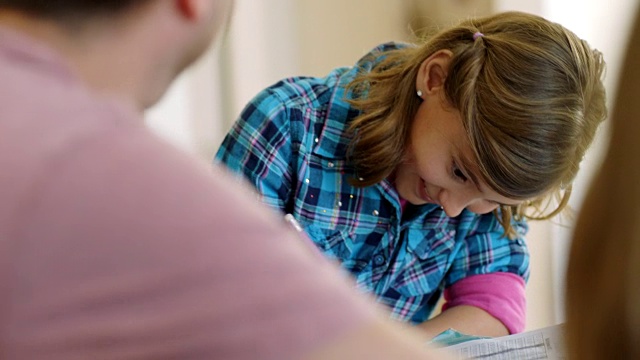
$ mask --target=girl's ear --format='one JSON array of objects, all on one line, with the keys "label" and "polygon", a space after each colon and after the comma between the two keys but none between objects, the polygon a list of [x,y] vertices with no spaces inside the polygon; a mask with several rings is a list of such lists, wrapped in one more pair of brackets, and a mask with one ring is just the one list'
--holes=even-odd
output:
[{"label": "girl's ear", "polygon": [[445,80],[448,73],[448,69],[453,53],[449,50],[443,49],[445,50],[438,50],[422,62],[420,66],[416,80],[416,91],[420,96],[431,95],[440,90],[444,85]]}]

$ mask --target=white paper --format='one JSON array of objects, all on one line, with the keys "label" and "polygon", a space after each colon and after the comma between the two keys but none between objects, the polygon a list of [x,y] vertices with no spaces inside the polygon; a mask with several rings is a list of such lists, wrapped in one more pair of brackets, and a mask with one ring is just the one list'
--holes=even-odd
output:
[{"label": "white paper", "polygon": [[563,360],[567,358],[565,353],[564,346],[563,325],[556,325],[524,333],[496,338],[476,340],[470,341],[447,347],[459,359],[505,360],[539,360],[543,359],[554,360]]}]

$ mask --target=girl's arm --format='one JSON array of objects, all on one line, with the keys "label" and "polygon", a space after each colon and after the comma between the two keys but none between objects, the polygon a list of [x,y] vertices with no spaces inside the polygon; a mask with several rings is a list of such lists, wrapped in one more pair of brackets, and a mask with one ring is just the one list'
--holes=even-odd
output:
[{"label": "girl's arm", "polygon": [[427,336],[431,339],[446,330],[451,328],[462,333],[480,336],[485,336],[496,337],[508,335],[509,332],[503,323],[484,310],[474,306],[462,305],[447,309],[435,317],[417,326],[422,330],[425,331]]},{"label": "girl's arm", "polygon": [[225,138],[216,155],[214,162],[221,164],[233,173],[246,180],[255,187],[264,203],[283,212],[287,212],[287,203],[292,189],[292,142],[290,128],[289,110],[285,103],[277,93],[279,89],[275,84],[274,87],[263,90],[247,105]]},{"label": "girl's arm", "polygon": [[421,328],[436,334],[449,328],[472,335],[483,336],[500,336],[522,332],[525,326],[526,305],[525,290],[525,282],[529,273],[529,255],[523,237],[527,230],[527,223],[514,223],[519,237],[515,239],[504,237],[500,226],[495,226],[493,214],[481,218],[477,225],[473,228],[472,235],[466,237],[459,250],[445,281],[445,302],[442,314],[422,324]]}]

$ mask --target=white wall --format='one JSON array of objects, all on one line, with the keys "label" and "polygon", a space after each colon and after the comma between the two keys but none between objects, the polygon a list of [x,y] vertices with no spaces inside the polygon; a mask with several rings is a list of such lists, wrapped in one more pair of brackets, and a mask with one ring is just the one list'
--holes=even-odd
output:
[{"label": "white wall", "polygon": [[178,147],[197,156],[204,158],[211,158],[226,129],[222,121],[224,85],[221,78],[220,65],[220,44],[213,47],[195,64],[178,78],[158,104],[146,112],[146,123],[152,130]]},{"label": "white wall", "polygon": [[[627,35],[632,18],[638,5],[636,0],[609,0],[605,2],[601,0],[524,0],[520,2],[501,0],[496,4],[498,10],[526,10],[536,13],[561,24],[589,42],[591,46],[601,51],[607,64],[607,71],[605,81],[609,105],[614,96],[618,73],[627,39]],[[563,217],[551,223],[536,225],[545,237],[530,238],[529,244],[543,255],[534,259],[536,268],[541,269],[537,274],[538,279],[531,279],[535,282],[548,282],[552,287],[544,287],[549,293],[529,293],[530,298],[546,298],[543,302],[552,304],[552,323],[564,322],[564,280],[571,235],[575,217]],[[606,122],[591,148],[586,154],[579,174],[576,179],[570,205],[577,215],[589,183],[601,160],[606,146],[607,129]],[[541,286],[530,290],[543,289]],[[538,319],[531,319],[532,323]]]},{"label": "white wall", "polygon": [[[624,54],[627,38],[633,16],[638,5],[636,0],[611,0],[604,2],[600,0],[581,1],[575,0],[553,1],[547,0],[545,4],[545,12],[549,18],[571,27],[577,34],[586,39],[595,47],[602,51],[608,68],[605,84],[608,90],[609,105],[614,97],[617,82],[617,78]],[[572,228],[555,226],[554,231],[555,236],[554,257],[554,267],[558,270],[554,273],[555,299],[557,321],[564,321],[564,296],[563,292],[565,272]],[[590,181],[604,155],[606,144],[607,124],[595,142],[592,149],[586,154],[581,176],[575,182],[575,194],[572,198],[571,204],[573,208],[579,209]]]}]

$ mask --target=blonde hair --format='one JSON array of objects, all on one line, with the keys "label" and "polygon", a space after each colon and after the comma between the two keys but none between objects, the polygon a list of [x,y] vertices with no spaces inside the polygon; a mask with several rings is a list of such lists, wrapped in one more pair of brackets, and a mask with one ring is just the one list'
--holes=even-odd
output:
[{"label": "blonde hair", "polygon": [[625,62],[622,69],[612,117],[612,130],[607,155],[589,190],[574,231],[566,282],[567,348],[571,359],[640,359],[640,183],[640,103],[637,98],[640,88],[640,14],[638,13],[634,29],[631,33]]},{"label": "blonde hair", "polygon": [[[461,112],[464,124],[482,179],[491,189],[508,198],[528,201],[518,206],[502,206],[496,213],[508,236],[515,237],[510,218],[546,219],[560,212],[566,206],[571,190],[571,185],[585,151],[592,141],[597,128],[606,116],[605,92],[602,82],[604,63],[600,52],[591,49],[587,43],[563,27],[537,16],[518,12],[508,12],[486,17],[464,21],[457,26],[437,33],[421,46],[404,48],[384,53],[385,58],[369,72],[362,72],[350,85],[356,95],[352,104],[363,112],[349,125],[352,136],[349,157],[362,181],[352,181],[355,186],[366,186],[376,183],[389,176],[401,162],[412,123],[421,101],[416,95],[416,78],[421,63],[438,50],[447,49],[453,53],[444,87],[448,103]],[[545,213],[552,198],[558,200],[555,210]],[[474,36],[479,31],[483,36]]]}]

